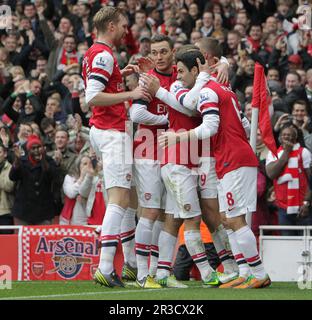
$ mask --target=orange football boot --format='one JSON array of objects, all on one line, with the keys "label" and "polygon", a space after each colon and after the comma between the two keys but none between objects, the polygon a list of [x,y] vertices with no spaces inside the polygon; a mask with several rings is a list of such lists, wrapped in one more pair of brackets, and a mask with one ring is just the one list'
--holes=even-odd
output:
[{"label": "orange football boot", "polygon": [[248,277],[248,279],[242,284],[233,288],[237,289],[251,289],[264,288],[270,285],[271,283],[271,281],[268,275],[265,275],[267,276],[263,279],[257,279],[253,276]]},{"label": "orange football boot", "polygon": [[225,288],[233,288],[242,284],[245,282],[246,282],[247,279],[243,277],[237,277],[237,278],[227,283],[221,285],[218,287],[222,289]]}]

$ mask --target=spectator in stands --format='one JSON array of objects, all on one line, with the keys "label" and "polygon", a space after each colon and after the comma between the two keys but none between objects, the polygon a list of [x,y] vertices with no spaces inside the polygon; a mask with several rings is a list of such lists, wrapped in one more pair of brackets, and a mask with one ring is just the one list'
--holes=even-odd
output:
[{"label": "spectator in stands", "polygon": [[231,84],[234,91],[238,90],[243,94],[246,88],[246,87],[252,85],[253,83],[254,69],[255,63],[253,59],[245,56],[241,56],[237,64],[238,66],[238,70],[237,68],[236,74],[231,80]]},{"label": "spectator in stands", "polygon": [[52,157],[55,161],[61,168],[61,172],[64,178],[67,173],[71,170],[77,156],[72,152],[68,149],[69,137],[68,131],[64,128],[60,128],[56,130],[55,135],[55,150],[47,154]]},{"label": "spectator in stands", "polygon": [[37,79],[41,82],[41,81],[46,79],[47,75],[48,60],[43,56],[41,56],[37,59],[36,64],[36,68],[31,70],[30,74],[32,78]]},{"label": "spectator in stands", "polygon": [[248,16],[246,11],[245,10],[242,10],[238,11],[236,20],[236,24],[240,24],[244,26],[246,29],[247,30],[248,30],[250,22],[250,20]]},{"label": "spectator in stands", "polygon": [[148,33],[144,33],[140,36],[139,41],[139,52],[131,57],[129,61],[129,63],[134,64],[132,63],[137,64],[137,60],[142,57],[146,57],[150,54],[151,50],[151,39],[149,34]]},{"label": "spectator in stands", "polygon": [[249,35],[247,38],[252,47],[253,51],[259,52],[261,46],[262,30],[261,25],[256,24],[252,24],[249,31]]},{"label": "spectator in stands", "polygon": [[135,23],[139,28],[140,32],[151,32],[151,28],[149,24],[147,22],[147,16],[145,11],[143,10],[136,10],[135,15]]},{"label": "spectator in stands", "polygon": [[196,21],[196,30],[201,32],[203,38],[204,37],[210,37],[214,31],[214,16],[212,12],[204,12],[202,18],[202,19]]},{"label": "spectator in stands", "polygon": [[268,69],[267,78],[268,82],[269,80],[280,81],[280,77],[279,72],[277,68],[272,67]]},{"label": "spectator in stands", "polygon": [[[278,151],[278,159],[269,151],[266,163],[266,170],[268,177],[274,181],[274,188],[276,199],[276,203],[278,207],[279,225],[312,225],[312,216],[306,213],[310,205],[305,200],[309,196],[308,180],[310,177],[311,153],[307,149],[302,147],[298,142],[299,129],[292,124],[287,124],[281,129],[279,137],[281,145]],[[296,235],[298,232],[286,230],[281,232],[282,235]]]},{"label": "spectator in stands", "polygon": [[47,101],[45,109],[45,115],[46,117],[54,119],[54,121],[58,124],[65,124],[67,119],[67,115],[62,109],[60,100],[55,98],[51,96],[51,97],[48,98]]},{"label": "spectator in stands", "polygon": [[4,47],[0,47],[0,86],[5,84],[8,79],[10,75],[9,69],[14,65],[10,62],[9,57],[9,51]]},{"label": "spectator in stands", "polygon": [[81,196],[79,192],[80,187],[87,173],[88,173],[93,177],[94,171],[92,167],[91,159],[87,156],[82,156],[77,158],[71,170],[65,177],[63,185],[63,189],[65,196],[65,203],[64,208],[67,207],[66,203],[70,199],[72,203],[72,210],[62,210],[60,217],[60,225],[86,225],[87,223],[86,206],[87,198]]},{"label": "spectator in stands", "polygon": [[309,103],[308,100],[305,90],[305,88],[300,84],[301,80],[300,75],[294,71],[289,71],[287,74],[285,81],[285,89],[286,93],[284,97],[283,98],[283,102],[285,106],[285,112],[289,112],[295,100],[303,100]]},{"label": "spectator in stands", "polygon": [[68,18],[64,17],[61,18],[58,28],[58,31],[54,33],[51,30],[48,24],[46,19],[43,14],[44,8],[39,6],[37,9],[39,20],[39,24],[42,31],[50,52],[48,62],[49,67],[48,72],[48,79],[51,80],[53,76],[57,69],[57,62],[62,50],[63,41],[66,34],[67,35],[72,34],[73,30],[73,26],[71,22]]},{"label": "spectator in stands", "polygon": [[306,78],[307,82],[305,88],[307,97],[311,105],[312,101],[312,69],[309,69],[306,74]]},{"label": "spectator in stands", "polygon": [[30,124],[28,123],[21,123],[17,128],[17,139],[15,140],[17,145],[21,146],[21,155],[23,156],[25,155],[27,151],[26,146],[27,141],[29,137],[29,136],[33,134],[33,130]]},{"label": "spectator in stands", "polygon": [[44,134],[44,137],[43,142],[47,153],[48,152],[53,151],[55,148],[55,142],[56,124],[54,120],[49,118],[43,118],[40,125],[41,129]]},{"label": "spectator in stands", "polygon": [[48,153],[48,155],[52,157],[57,165],[61,168],[58,172],[58,175],[55,179],[54,189],[56,189],[55,195],[55,199],[57,206],[57,212],[59,213],[64,203],[64,197],[62,187],[64,180],[65,176],[71,171],[74,165],[77,155],[69,150],[69,135],[68,131],[64,128],[57,128],[55,135],[55,150]]},{"label": "spectator in stands", "polygon": [[40,139],[34,135],[28,136],[26,147],[28,154],[23,157],[19,146],[14,146],[15,155],[15,159],[9,174],[10,181],[19,182],[12,210],[12,214],[16,225],[43,225],[52,224],[55,213],[55,207],[54,198],[52,192],[52,187],[54,178],[57,174],[57,169],[55,163],[50,157],[45,155],[43,145]]},{"label": "spectator in stands", "polygon": [[194,44],[199,41],[202,37],[202,35],[200,31],[193,31],[190,36],[190,43],[193,44]]},{"label": "spectator in stands", "polygon": [[234,30],[232,30],[228,32],[227,39],[227,46],[226,55],[229,55],[233,57],[237,56],[238,52],[238,47],[240,43],[241,39],[241,36],[239,32]]},{"label": "spectator in stands", "polygon": [[61,54],[56,63],[57,63],[57,70],[64,70],[65,66],[75,65],[74,71],[71,72],[79,72],[78,65],[80,58],[77,52],[76,47],[77,47],[76,40],[74,35],[65,35],[63,39],[63,44],[61,50]]},{"label": "spectator in stands", "polygon": [[[7,160],[7,149],[0,141],[0,225],[13,225],[13,218],[11,212],[13,206],[14,198],[14,182],[9,179],[9,173],[11,169],[11,164]],[[15,231],[0,230],[0,234],[9,234]]]},{"label": "spectator in stands", "polygon": [[90,225],[101,225],[104,217],[106,206],[105,204],[107,200],[107,198],[105,194],[105,190],[103,185],[102,168],[102,164],[100,160],[97,160],[95,154],[91,159],[92,163],[93,173],[90,166],[89,169],[85,177],[80,186],[79,190],[79,194],[87,200],[86,209],[86,214],[88,218],[87,223]]}]

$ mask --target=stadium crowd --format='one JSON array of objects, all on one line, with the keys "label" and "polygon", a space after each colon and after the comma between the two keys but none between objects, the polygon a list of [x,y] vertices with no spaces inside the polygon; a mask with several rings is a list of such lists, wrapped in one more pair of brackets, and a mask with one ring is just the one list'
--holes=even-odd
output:
[{"label": "stadium crowd", "polygon": [[[7,0],[5,4],[11,7],[11,16],[7,16],[7,27],[0,30],[0,217],[0,225],[35,225],[52,224],[102,225],[106,201],[103,190],[101,159],[97,158],[89,139],[89,119],[92,113],[85,100],[85,93],[82,75],[82,62],[84,55],[97,36],[91,20],[102,6],[110,5],[118,7],[127,13],[129,23],[126,37],[121,45],[114,49],[121,70],[129,64],[137,65],[142,57],[148,57],[151,53],[151,38],[156,34],[165,34],[173,40],[175,50],[186,44],[195,44],[200,38],[211,37],[217,39],[229,64],[229,81],[238,98],[245,115],[251,122],[251,103],[255,62],[259,62],[266,68],[268,84],[272,98],[270,109],[271,121],[277,146],[288,151],[279,159],[281,167],[272,166],[273,159],[258,132],[256,156],[260,162],[257,187],[258,199],[257,211],[253,216],[252,231],[259,235],[259,225],[273,224],[294,225],[299,224],[312,225],[311,198],[305,194],[311,179],[309,173],[312,148],[312,30],[298,27],[298,7],[307,1],[279,0],[181,0],[127,0],[123,1],[69,0],[37,0],[33,1]],[[277,182],[287,161],[285,154],[290,154],[294,143],[305,148],[302,157],[300,180],[300,190],[303,194],[296,212],[286,212],[289,204],[285,198],[286,192]],[[124,85],[129,90],[135,89],[139,82],[138,73],[124,76]],[[294,140],[291,146],[283,144],[283,137],[289,135]],[[44,149],[44,158],[40,157]]]}]

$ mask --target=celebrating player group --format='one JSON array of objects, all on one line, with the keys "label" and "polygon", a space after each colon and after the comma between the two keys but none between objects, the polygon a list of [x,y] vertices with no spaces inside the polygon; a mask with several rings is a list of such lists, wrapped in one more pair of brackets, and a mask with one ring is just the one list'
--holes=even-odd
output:
[{"label": "celebrating player group", "polygon": [[[109,198],[101,231],[101,252],[99,266],[94,277],[96,282],[108,287],[124,287],[127,280],[133,280],[140,288],[187,287],[173,276],[171,271],[179,228],[184,223],[185,245],[200,273],[203,286],[226,288],[262,288],[270,285],[271,281],[260,259],[255,237],[246,222],[246,215],[256,211],[257,159],[248,143],[249,123],[242,113],[236,96],[227,82],[228,66],[227,58],[222,57],[218,41],[212,38],[203,38],[194,45],[185,45],[175,51],[172,40],[164,35],[155,35],[151,40],[151,54],[149,59],[142,59],[139,65],[129,65],[121,71],[113,52],[126,34],[128,21],[124,13],[117,8],[104,7],[94,16],[94,25],[97,31],[97,40],[87,52],[83,61],[83,74],[86,91],[86,100],[92,111],[90,138],[92,146],[103,162],[104,184]],[[225,272],[219,273],[210,266],[200,232],[201,219],[205,222],[212,236],[213,242]],[[122,242],[125,263],[121,279],[114,270],[114,259],[119,238]],[[136,72],[140,73],[139,85],[133,91],[124,91],[123,77]],[[136,192],[141,211],[137,226],[135,222],[136,206],[132,198]],[[138,126],[133,138],[127,125],[130,120]],[[132,103],[128,113],[124,102]]]}]

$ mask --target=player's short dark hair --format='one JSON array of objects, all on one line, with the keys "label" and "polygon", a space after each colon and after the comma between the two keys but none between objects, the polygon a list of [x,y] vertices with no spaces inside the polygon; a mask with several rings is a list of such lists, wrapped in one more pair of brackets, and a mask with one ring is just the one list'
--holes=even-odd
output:
[{"label": "player's short dark hair", "polygon": [[200,59],[201,63],[205,63],[205,59],[202,53],[198,50],[191,50],[180,53],[176,57],[176,61],[177,63],[180,62],[184,64],[187,68],[190,71],[194,66],[198,68],[197,59],[198,58]]},{"label": "player's short dark hair", "polygon": [[174,44],[171,38],[166,35],[161,34],[158,34],[154,35],[151,39],[151,44],[157,43],[165,41],[169,44],[170,48],[172,49],[174,48]]},{"label": "player's short dark hair", "polygon": [[222,49],[217,39],[210,37],[205,37],[198,40],[198,44],[199,42],[201,45],[201,46],[206,53],[210,54],[214,57],[221,58],[222,54]]}]

